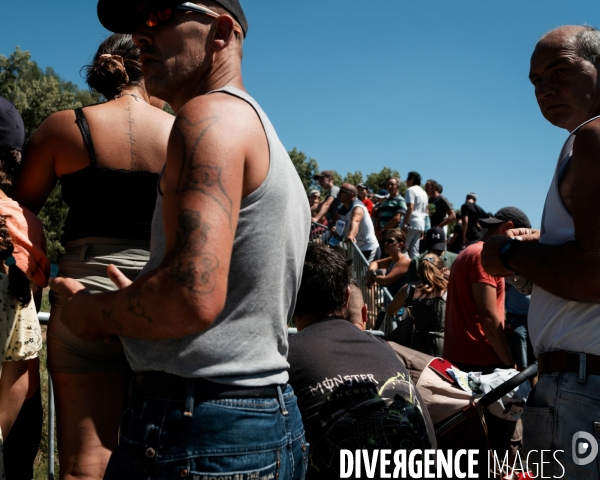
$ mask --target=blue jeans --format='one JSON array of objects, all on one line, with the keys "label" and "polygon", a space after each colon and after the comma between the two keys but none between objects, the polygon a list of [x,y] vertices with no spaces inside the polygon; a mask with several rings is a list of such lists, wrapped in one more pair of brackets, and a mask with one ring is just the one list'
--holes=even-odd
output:
[{"label": "blue jeans", "polygon": [[[592,435],[600,444],[600,376],[587,375],[583,384],[578,382],[578,373],[553,373],[541,375],[538,382],[529,396],[523,415],[523,443],[524,451],[538,451],[530,456],[530,470],[536,473],[531,464],[539,465],[542,450],[551,450],[550,454],[544,453],[545,464],[543,471],[543,476],[591,480],[600,478],[600,456],[596,455],[593,461],[586,465],[574,464],[572,446],[574,433],[582,431]],[[552,453],[558,450],[565,451],[556,455],[558,462],[554,461]],[[586,454],[577,454],[578,458],[584,458]],[[587,454],[591,451],[588,447]],[[563,467],[565,472],[563,477]]]},{"label": "blue jeans", "polygon": [[[184,394],[179,398],[154,398],[139,388],[130,407],[124,414],[120,428],[120,442],[110,459],[104,478],[133,480],[150,479],[166,479],[215,480],[219,479],[260,480],[304,480],[308,464],[308,445],[305,441],[304,428],[292,387],[288,386],[283,394],[284,408],[275,398],[229,399],[195,402]],[[189,410],[193,412],[191,416],[183,414]],[[193,408],[188,407],[193,401]]]}]

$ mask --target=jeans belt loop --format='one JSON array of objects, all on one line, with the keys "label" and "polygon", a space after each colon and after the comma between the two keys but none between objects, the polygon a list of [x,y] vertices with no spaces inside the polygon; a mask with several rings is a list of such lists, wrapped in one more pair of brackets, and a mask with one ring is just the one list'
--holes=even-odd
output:
[{"label": "jeans belt loop", "polygon": [[85,260],[88,248],[90,247],[90,244],[85,243],[87,244],[82,245],[80,252],[79,259],[80,262],[85,262]]},{"label": "jeans belt loop", "polygon": [[194,402],[195,384],[193,377],[186,380],[186,391],[185,410],[182,414],[186,417],[193,417]]},{"label": "jeans belt loop", "polygon": [[280,385],[277,385],[277,389],[278,395],[281,411],[283,415],[288,415],[289,412],[287,411],[284,400],[282,391]]},{"label": "jeans belt loop", "polygon": [[587,383],[586,382],[586,354],[584,353],[580,353],[579,356],[579,370],[578,383],[583,384]]}]

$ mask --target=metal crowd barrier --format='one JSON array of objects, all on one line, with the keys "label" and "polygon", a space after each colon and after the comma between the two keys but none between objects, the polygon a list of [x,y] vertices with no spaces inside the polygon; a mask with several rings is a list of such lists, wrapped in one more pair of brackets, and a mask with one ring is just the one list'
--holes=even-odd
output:
[{"label": "metal crowd barrier", "polygon": [[[352,277],[357,283],[361,291],[368,310],[368,328],[373,329],[376,324],[377,318],[379,314],[393,299],[387,288],[379,285],[367,286],[367,274],[369,267],[369,263],[355,243],[351,242],[343,242],[339,245],[345,252],[348,259],[351,260],[351,273]],[[330,237],[328,227],[318,223],[312,222],[309,243],[328,244]],[[394,316],[389,316],[382,312],[385,317],[379,328],[385,335],[389,335],[395,327],[396,320]]]},{"label": "metal crowd barrier", "polygon": [[[55,437],[54,433],[55,429],[55,410],[53,389],[50,374],[48,374],[48,480],[54,480],[55,476],[55,472],[54,463],[55,465],[54,450],[55,445],[54,443]],[[49,317],[50,316],[48,312],[38,312],[38,317],[40,325],[48,325]]]}]

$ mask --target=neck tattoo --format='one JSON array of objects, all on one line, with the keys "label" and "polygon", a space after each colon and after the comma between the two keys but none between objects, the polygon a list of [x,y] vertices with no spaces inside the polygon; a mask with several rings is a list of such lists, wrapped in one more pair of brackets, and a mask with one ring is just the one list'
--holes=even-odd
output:
[{"label": "neck tattoo", "polygon": [[120,94],[115,96],[112,98],[116,100],[125,96],[130,96],[135,98],[136,102],[141,101],[145,102],[145,100],[141,97],[135,94],[131,93],[122,93]]}]

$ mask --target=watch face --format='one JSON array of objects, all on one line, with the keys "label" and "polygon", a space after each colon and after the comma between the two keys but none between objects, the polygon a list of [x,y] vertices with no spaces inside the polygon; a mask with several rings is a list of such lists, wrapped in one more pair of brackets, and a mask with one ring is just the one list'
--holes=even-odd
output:
[{"label": "watch face", "polygon": [[511,245],[512,241],[513,240],[507,240],[500,248],[500,252],[499,250],[500,255],[501,255],[507,252]]}]

